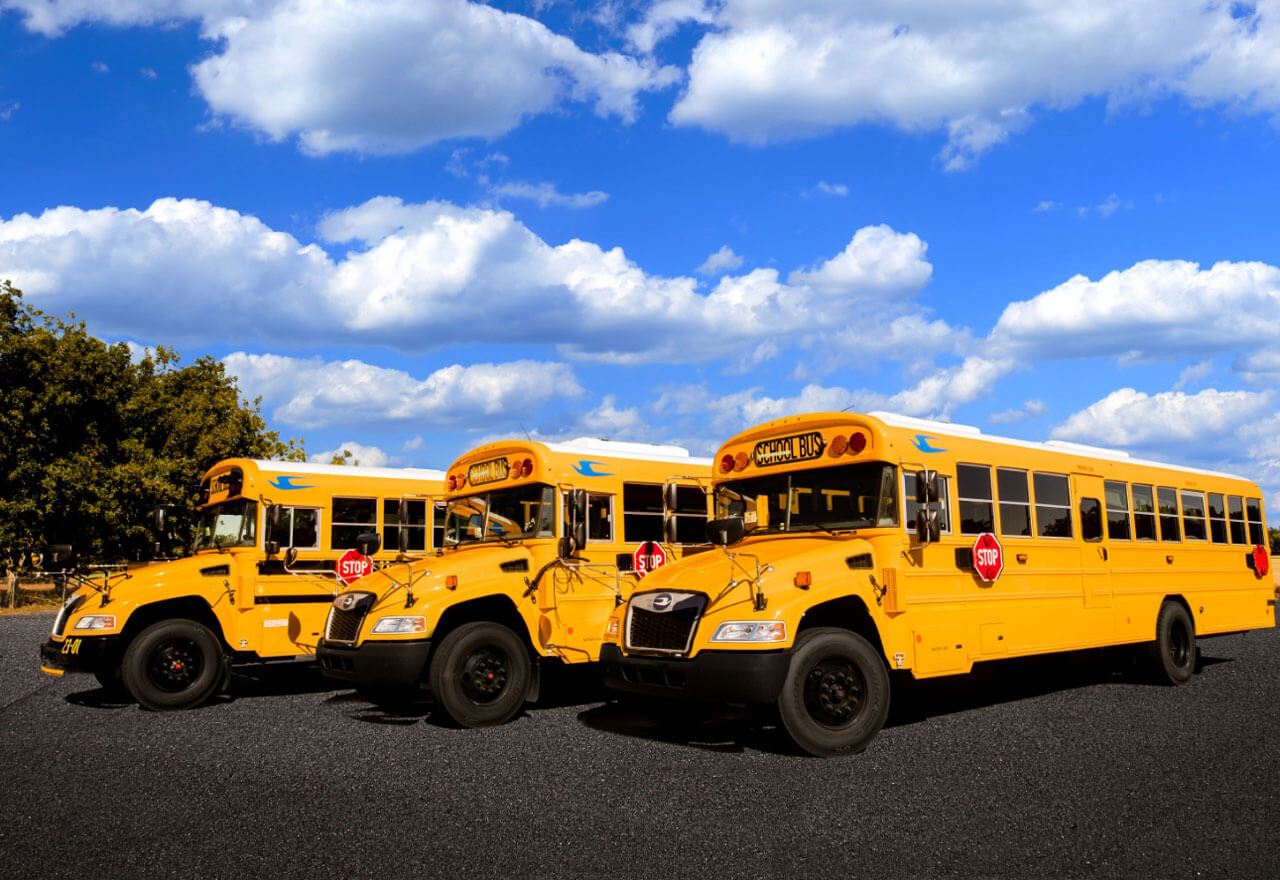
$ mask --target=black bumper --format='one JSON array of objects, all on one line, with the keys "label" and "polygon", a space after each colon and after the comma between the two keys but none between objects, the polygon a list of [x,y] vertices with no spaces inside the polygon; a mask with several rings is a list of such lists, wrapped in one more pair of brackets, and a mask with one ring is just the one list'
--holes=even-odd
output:
[{"label": "black bumper", "polygon": [[322,673],[328,677],[353,684],[382,687],[417,687],[424,679],[425,668],[430,652],[431,640],[425,639],[409,641],[368,641],[357,647],[343,647],[322,642],[316,651]]},{"label": "black bumper", "polygon": [[724,651],[704,650],[690,660],[676,660],[623,656],[618,646],[606,644],[601,651],[601,667],[605,684],[616,690],[658,696],[679,697],[726,703],[774,703],[786,678],[790,659],[790,651]]},{"label": "black bumper", "polygon": [[108,671],[115,668],[120,662],[119,636],[83,636],[70,635],[60,642],[51,638],[40,646],[41,667],[68,672],[89,672]]}]

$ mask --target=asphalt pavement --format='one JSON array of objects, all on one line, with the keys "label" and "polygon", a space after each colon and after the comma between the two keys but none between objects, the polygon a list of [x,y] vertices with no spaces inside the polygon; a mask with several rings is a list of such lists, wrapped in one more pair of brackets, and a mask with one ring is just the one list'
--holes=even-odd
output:
[{"label": "asphalt pavement", "polygon": [[564,878],[591,877],[1267,877],[1280,877],[1280,631],[1271,630],[1201,641],[1201,670],[1186,687],[1154,686],[1101,652],[983,665],[973,676],[922,683],[898,682],[888,726],[863,755],[829,760],[806,757],[788,745],[767,713],[611,702],[591,675],[565,669],[550,674],[543,701],[500,729],[458,731],[436,722],[429,703],[390,711],[336,688],[303,663],[237,671],[231,695],[188,713],[155,713],[107,697],[91,676],[47,677],[38,671],[38,646],[47,636],[52,614],[0,616],[0,872],[6,877],[455,877]]}]

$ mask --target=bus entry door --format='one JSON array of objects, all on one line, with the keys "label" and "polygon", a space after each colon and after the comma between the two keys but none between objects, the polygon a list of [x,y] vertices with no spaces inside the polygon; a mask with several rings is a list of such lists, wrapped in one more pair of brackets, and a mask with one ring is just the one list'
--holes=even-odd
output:
[{"label": "bus entry door", "polygon": [[1111,567],[1106,529],[1106,514],[1103,479],[1095,475],[1072,473],[1072,495],[1076,507],[1075,515],[1080,531],[1080,568],[1084,606],[1087,610],[1110,609],[1112,605]]}]

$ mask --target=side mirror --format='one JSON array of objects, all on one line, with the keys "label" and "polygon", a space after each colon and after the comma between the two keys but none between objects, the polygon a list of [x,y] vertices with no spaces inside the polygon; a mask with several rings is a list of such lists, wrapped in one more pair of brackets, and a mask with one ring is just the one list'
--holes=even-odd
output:
[{"label": "side mirror", "polygon": [[668,512],[664,518],[664,522],[663,529],[665,541],[670,544],[677,543],[677,525],[675,516]]},{"label": "side mirror", "polygon": [[264,542],[264,550],[267,556],[273,556],[280,552],[279,541],[269,540]]},{"label": "side mirror", "polygon": [[918,504],[926,504],[938,501],[940,496],[938,471],[926,470],[916,472],[915,479],[916,500]]},{"label": "side mirror", "polygon": [[739,517],[727,517],[708,521],[706,525],[706,535],[709,542],[718,546],[727,546],[741,540],[745,535],[745,525],[743,519]]},{"label": "side mirror", "polygon": [[266,522],[269,530],[273,530],[277,528],[280,522],[282,509],[281,505],[273,505],[266,506]]},{"label": "side mirror", "polygon": [[666,483],[664,494],[664,506],[668,512],[675,512],[678,508],[678,485],[673,482]]},{"label": "side mirror", "polygon": [[377,553],[381,547],[381,537],[376,533],[365,533],[359,535],[356,540],[357,547],[364,556],[371,556]]},{"label": "side mirror", "polygon": [[43,566],[50,571],[64,571],[73,566],[74,554],[71,544],[59,544],[57,545],[48,545],[43,555]]},{"label": "side mirror", "polygon": [[565,536],[559,539],[557,549],[558,557],[562,559],[570,558],[573,554],[572,538]]},{"label": "side mirror", "polygon": [[407,528],[400,527],[397,531],[397,548],[399,553],[405,553],[408,551],[409,535]]},{"label": "side mirror", "polygon": [[284,564],[286,568],[292,567],[296,560],[297,556],[297,551],[295,547],[290,547],[285,551],[284,558]]},{"label": "side mirror", "polygon": [[588,504],[587,503],[587,493],[585,489],[572,489],[569,494],[569,506],[570,518],[572,522],[585,522],[587,515]]},{"label": "side mirror", "polygon": [[938,511],[921,508],[917,511],[915,523],[919,543],[926,544],[940,540],[941,534],[940,516]]}]

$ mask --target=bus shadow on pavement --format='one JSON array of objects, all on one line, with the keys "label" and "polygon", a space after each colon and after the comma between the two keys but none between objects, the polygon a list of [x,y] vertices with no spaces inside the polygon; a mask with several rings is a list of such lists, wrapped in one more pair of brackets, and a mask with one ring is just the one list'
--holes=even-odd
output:
[{"label": "bus shadow on pavement", "polygon": [[[941,716],[1098,686],[1162,687],[1131,653],[1114,650],[1081,651],[978,663],[968,675],[916,680],[906,673],[894,673],[890,712],[884,728],[908,727]],[[579,721],[589,728],[621,735],[722,752],[758,751],[783,755],[806,755],[787,738],[773,707],[719,706],[700,702],[612,695],[610,702],[578,714]],[[1202,647],[1197,666],[1198,672],[1231,659],[1204,655]]]},{"label": "bus shadow on pavement", "polygon": [[[336,689],[337,683],[324,677],[314,663],[288,662],[233,667],[230,688],[214,696],[200,706],[195,707],[195,711],[244,699],[255,699],[328,692]],[[78,706],[100,709],[118,709],[138,705],[127,691],[97,687],[66,694],[65,701]]]}]

